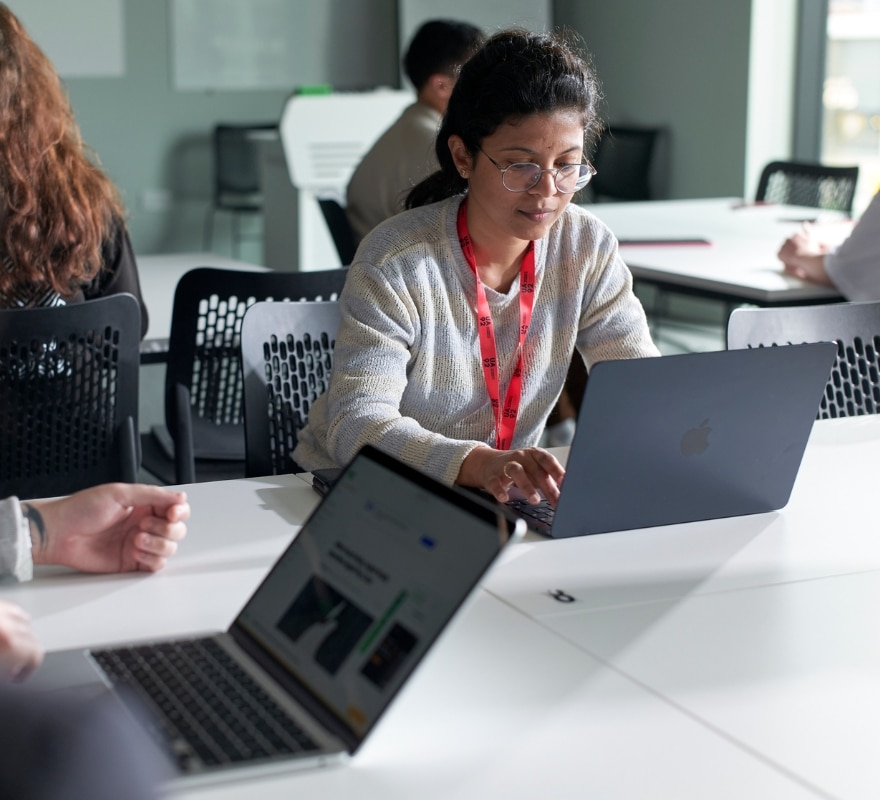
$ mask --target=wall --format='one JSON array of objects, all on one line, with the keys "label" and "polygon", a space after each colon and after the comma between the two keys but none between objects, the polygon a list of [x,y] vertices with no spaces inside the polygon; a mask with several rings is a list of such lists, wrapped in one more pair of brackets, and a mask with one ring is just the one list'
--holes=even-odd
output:
[{"label": "wall", "polygon": [[[135,249],[140,253],[201,250],[203,225],[211,190],[210,131],[214,123],[277,121],[290,90],[183,92],[173,90],[169,4],[168,0],[124,0],[125,74],[119,78],[70,78],[65,81],[85,141],[99,154],[101,162],[122,191],[130,215],[129,226]],[[351,0],[297,0],[303,15],[302,25],[308,29],[315,14],[322,15],[321,29],[331,31],[323,47],[326,79],[346,89],[371,84],[396,85],[397,75],[395,0],[357,0],[356,14],[350,13]],[[228,215],[217,215],[217,252],[228,252]],[[350,46],[358,37],[370,48]],[[311,78],[315,71],[310,63],[306,71]]]},{"label": "wall", "polygon": [[605,92],[605,120],[662,126],[667,129],[665,152],[669,167],[668,173],[658,172],[658,196],[679,197],[740,196],[744,190],[751,1],[741,0],[707,3],[702,0],[666,0],[662,3],[648,3],[641,0],[555,0],[556,22],[569,24],[584,37]]},{"label": "wall", "polygon": [[[657,196],[690,197],[744,194],[746,182],[752,0],[706,3],[699,0],[668,0],[657,4],[636,0],[553,0],[554,21],[578,30],[587,42],[605,90],[604,116],[607,120],[659,125],[668,129],[661,155],[669,170],[657,174]],[[99,154],[103,164],[122,190],[130,212],[130,227],[136,251],[146,253],[202,249],[201,236],[210,190],[210,129],[218,121],[269,121],[277,119],[288,94],[285,90],[259,91],[178,92],[172,86],[169,0],[124,0],[125,74],[118,78],[69,78],[66,84],[85,139]],[[343,89],[373,84],[398,85],[397,1],[391,0],[299,0],[304,24],[328,35],[323,48],[327,78]],[[228,252],[222,215],[215,250]]]}]

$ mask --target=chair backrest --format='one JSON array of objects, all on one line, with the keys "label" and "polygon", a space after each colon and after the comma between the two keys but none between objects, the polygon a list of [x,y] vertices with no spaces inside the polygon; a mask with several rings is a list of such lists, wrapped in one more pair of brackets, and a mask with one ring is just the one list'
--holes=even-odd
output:
[{"label": "chair backrest", "polygon": [[851,215],[859,170],[859,166],[830,166],[817,163],[789,161],[773,161],[763,168],[756,194],[756,201],[841,211]]},{"label": "chair backrest", "polygon": [[352,263],[356,249],[355,237],[344,207],[339,201],[331,197],[319,197],[318,202],[331,235],[342,264],[347,266]]},{"label": "chair backrest", "polygon": [[217,124],[213,131],[214,203],[215,207],[233,210],[260,210],[263,201],[261,187],[259,157],[259,134],[277,130],[277,124],[242,125],[234,124]]},{"label": "chair backrest", "polygon": [[245,387],[246,473],[249,477],[302,471],[292,458],[299,432],[306,423],[311,405],[328,387],[336,336],[340,319],[339,302],[300,302],[296,303],[257,303],[248,310],[242,328],[242,359]]},{"label": "chair backrest", "polygon": [[627,201],[648,200],[652,198],[651,179],[652,164],[658,138],[661,132],[660,128],[613,125],[604,131],[598,143],[592,160],[597,172],[588,186],[591,195],[596,201],[605,199]]},{"label": "chair backrest", "polygon": [[[242,321],[248,308],[258,301],[336,299],[344,284],[347,270],[339,268],[312,272],[252,272],[201,267],[188,272],[179,281],[174,295],[165,388],[165,407],[166,423],[174,441],[180,440],[183,425],[191,429],[194,457],[245,459],[244,434],[243,389],[240,361],[240,341]],[[189,419],[178,419],[177,409],[178,387],[184,387],[189,395]]]},{"label": "chair backrest", "polygon": [[727,336],[729,349],[792,344],[822,341],[837,341],[838,355],[830,375],[817,417],[821,419],[880,413],[880,302],[864,302],[792,307],[736,309],[730,316]]},{"label": "chair backrest", "polygon": [[0,311],[0,498],[14,494],[23,499],[67,494],[105,481],[136,481],[139,458],[137,439],[140,321],[138,300],[128,294],[119,294],[67,306]]}]

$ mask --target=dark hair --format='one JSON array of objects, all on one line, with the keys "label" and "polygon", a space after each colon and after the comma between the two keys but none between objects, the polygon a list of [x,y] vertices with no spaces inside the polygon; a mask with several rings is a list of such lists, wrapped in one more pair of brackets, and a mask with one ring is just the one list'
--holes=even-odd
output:
[{"label": "dark hair", "polygon": [[456,169],[447,143],[451,135],[460,136],[469,152],[475,156],[484,139],[506,121],[560,110],[573,109],[582,114],[585,146],[595,139],[602,127],[597,115],[597,105],[601,97],[600,86],[587,57],[579,52],[571,34],[537,33],[513,27],[494,34],[463,66],[451,95],[435,144],[440,169],[415,186],[407,197],[406,208],[422,206],[467,191],[467,182]]},{"label": "dark hair", "polygon": [[425,22],[414,35],[402,60],[405,73],[417,91],[421,90],[431,76],[437,74],[454,76],[460,67],[483,42],[483,33],[481,29],[469,23],[442,19]]}]

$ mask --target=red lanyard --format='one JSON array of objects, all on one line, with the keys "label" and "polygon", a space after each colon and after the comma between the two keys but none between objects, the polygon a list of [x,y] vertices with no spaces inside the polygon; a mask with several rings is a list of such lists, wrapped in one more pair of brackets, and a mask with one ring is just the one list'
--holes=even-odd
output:
[{"label": "red lanyard", "polygon": [[482,368],[495,419],[495,445],[497,449],[506,450],[511,446],[521,399],[523,366],[523,347],[532,316],[535,282],[535,267],[534,242],[530,242],[523,258],[520,273],[520,323],[517,359],[502,408],[500,399],[498,360],[493,321],[484,286],[479,276],[471,240],[468,233],[466,215],[466,200],[460,206],[457,221],[457,229],[463,253],[476,278],[477,312]]}]

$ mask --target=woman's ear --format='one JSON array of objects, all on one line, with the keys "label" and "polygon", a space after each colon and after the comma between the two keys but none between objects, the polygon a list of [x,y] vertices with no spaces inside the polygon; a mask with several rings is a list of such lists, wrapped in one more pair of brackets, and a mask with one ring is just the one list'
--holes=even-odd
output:
[{"label": "woman's ear", "polygon": [[473,167],[473,159],[461,137],[457,135],[451,135],[448,140],[448,145],[456,168],[460,175],[466,180],[469,178]]}]

